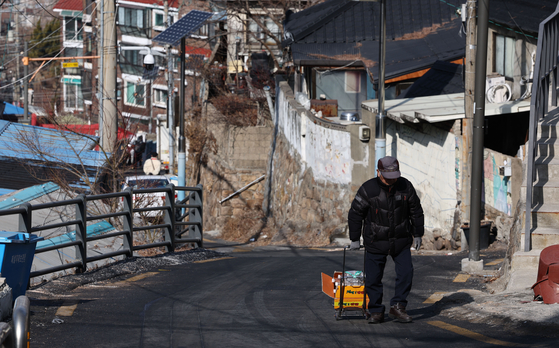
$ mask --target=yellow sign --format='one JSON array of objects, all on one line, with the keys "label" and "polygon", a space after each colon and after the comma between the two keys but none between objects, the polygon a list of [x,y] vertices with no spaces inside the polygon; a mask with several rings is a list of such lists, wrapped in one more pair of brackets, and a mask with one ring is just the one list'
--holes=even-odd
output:
[{"label": "yellow sign", "polygon": [[77,62],[69,62],[67,63],[63,63],[63,68],[77,68],[79,67],[79,63]]}]

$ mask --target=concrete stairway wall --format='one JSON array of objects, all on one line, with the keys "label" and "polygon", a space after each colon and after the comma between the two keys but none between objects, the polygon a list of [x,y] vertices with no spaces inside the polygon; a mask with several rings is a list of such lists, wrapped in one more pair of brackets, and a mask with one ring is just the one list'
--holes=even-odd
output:
[{"label": "concrete stairway wall", "polygon": [[[537,153],[535,163],[536,176],[533,189],[533,206],[531,219],[532,231],[531,238],[532,250],[524,252],[525,238],[524,227],[521,236],[521,248],[513,255],[511,265],[511,277],[506,290],[517,290],[530,288],[536,281],[540,253],[545,247],[559,243],[559,156],[555,157],[555,153],[559,155],[558,127],[559,123],[559,116],[555,116],[539,123],[537,133]],[[526,181],[522,188],[522,196],[526,196]]]}]

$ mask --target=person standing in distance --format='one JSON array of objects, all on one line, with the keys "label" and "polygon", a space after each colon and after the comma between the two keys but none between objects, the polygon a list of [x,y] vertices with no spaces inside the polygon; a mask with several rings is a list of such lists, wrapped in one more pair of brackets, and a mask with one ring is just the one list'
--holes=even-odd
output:
[{"label": "person standing in distance", "polygon": [[377,177],[366,181],[359,189],[352,203],[348,214],[349,236],[351,241],[350,250],[358,250],[360,246],[360,238],[362,233],[366,252],[365,258],[366,292],[369,298],[368,311],[368,321],[373,324],[382,323],[384,318],[385,307],[382,303],[383,295],[383,285],[382,280],[388,254],[394,261],[396,274],[395,293],[390,302],[389,317],[403,323],[412,322],[412,318],[406,313],[407,297],[411,291],[413,275],[413,268],[410,247],[419,250],[424,232],[424,215],[419,198],[412,184],[400,175],[398,159],[387,155],[379,160],[377,166]]}]

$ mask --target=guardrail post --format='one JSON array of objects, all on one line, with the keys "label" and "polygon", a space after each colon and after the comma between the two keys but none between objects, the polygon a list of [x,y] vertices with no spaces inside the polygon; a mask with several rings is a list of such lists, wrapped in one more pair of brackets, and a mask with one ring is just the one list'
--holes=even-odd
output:
[{"label": "guardrail post", "polygon": [[0,346],[5,347],[13,348],[15,345],[13,337],[13,333],[11,325],[5,322],[0,322]]},{"label": "guardrail post", "polygon": [[165,241],[170,241],[170,247],[166,245],[166,251],[170,252],[174,251],[175,245],[175,237],[174,233],[175,229],[175,189],[173,184],[168,184],[165,191],[165,208],[163,215],[164,224],[168,225],[165,230]]},{"label": "guardrail post", "polygon": [[199,191],[195,190],[190,193],[189,203],[198,206],[195,208],[189,208],[189,221],[198,223],[189,227],[189,238],[199,238],[200,242],[195,246],[202,248],[203,246],[203,187],[200,183],[196,187],[201,189]]},{"label": "guardrail post", "polygon": [[132,199],[133,195],[132,192],[132,188],[128,187],[123,191],[127,193],[123,198],[123,205],[122,209],[126,214],[123,218],[123,231],[126,231],[126,233],[123,237],[123,246],[127,253],[127,257],[133,257],[133,206]]},{"label": "guardrail post", "polygon": [[21,204],[19,207],[25,209],[25,213],[21,213],[19,216],[18,230],[25,233],[31,233],[32,223],[32,206],[30,203],[26,202]]},{"label": "guardrail post", "polygon": [[26,348],[29,346],[30,334],[30,301],[27,297],[22,295],[17,298],[14,304],[13,315],[14,338],[14,342],[13,347],[18,348]]},{"label": "guardrail post", "polygon": [[87,269],[87,220],[86,197],[84,194],[80,194],[75,198],[81,201],[76,204],[76,214],[75,212],[76,220],[80,221],[76,226],[75,236],[76,240],[80,242],[80,244],[76,246],[76,258],[81,261],[81,266],[76,269],[76,273],[84,273]]}]

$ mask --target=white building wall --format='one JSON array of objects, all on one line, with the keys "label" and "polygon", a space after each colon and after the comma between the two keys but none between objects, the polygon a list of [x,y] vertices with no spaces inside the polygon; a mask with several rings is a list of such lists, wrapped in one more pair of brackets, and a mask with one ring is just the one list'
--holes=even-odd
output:
[{"label": "white building wall", "polygon": [[416,130],[408,126],[390,120],[387,125],[386,138],[387,142],[386,155],[394,156],[399,160],[401,175],[411,181],[419,195],[425,215],[425,228],[441,228],[445,230],[451,230],[452,228],[457,200],[456,155],[456,139],[455,134],[428,124],[422,124],[421,130]]},{"label": "white building wall", "polygon": [[352,160],[351,156],[350,137],[350,132],[335,130],[323,127],[305,118],[307,124],[306,147],[306,161],[309,166],[312,167],[315,179],[331,181],[336,183],[345,184],[351,183]]},{"label": "white building wall", "polygon": [[309,112],[305,110],[292,98],[288,98],[281,88],[278,99],[278,126],[291,146],[291,150],[297,153],[303,161],[302,165],[312,168],[315,179],[329,181],[334,183],[351,184],[353,161],[351,155],[350,132],[324,127],[310,117],[304,114]]}]

